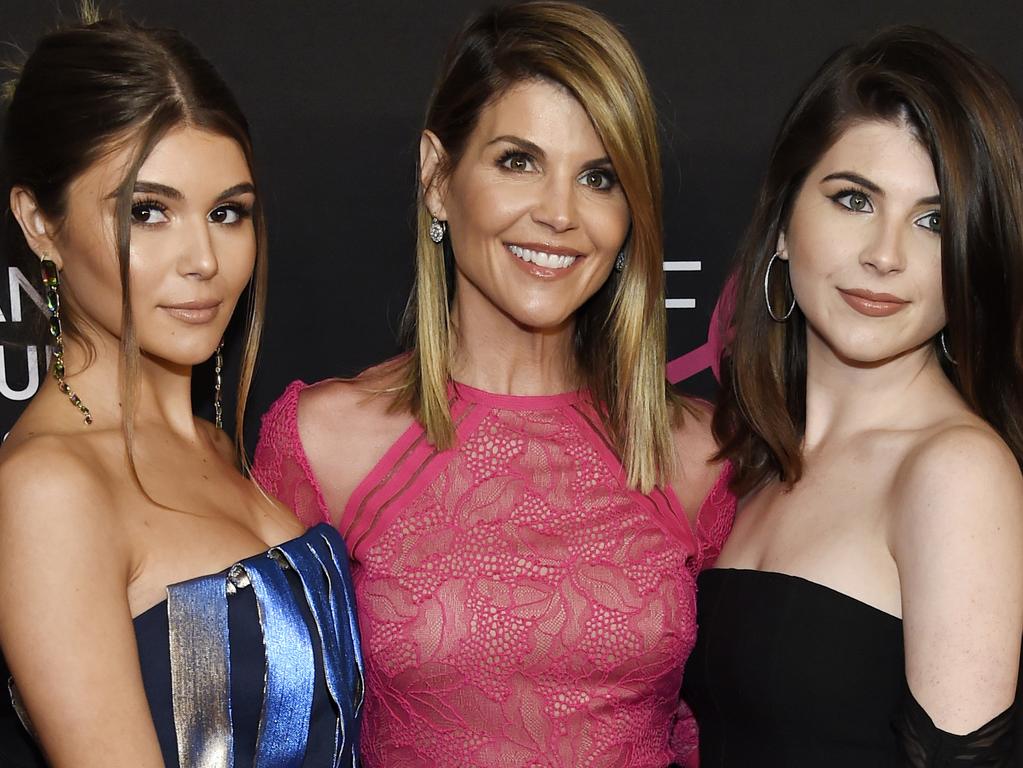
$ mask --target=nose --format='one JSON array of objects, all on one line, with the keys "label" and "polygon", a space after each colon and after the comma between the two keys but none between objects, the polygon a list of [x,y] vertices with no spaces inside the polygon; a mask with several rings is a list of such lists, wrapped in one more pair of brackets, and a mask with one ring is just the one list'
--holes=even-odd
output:
[{"label": "nose", "polygon": [[881,222],[870,241],[866,244],[860,255],[860,264],[880,274],[898,273],[904,270],[906,264],[905,245],[902,240],[903,231],[897,222]]},{"label": "nose", "polygon": [[576,196],[576,183],[574,179],[561,174],[551,174],[542,183],[538,197],[532,211],[532,219],[555,232],[565,232],[577,227]]},{"label": "nose", "polygon": [[179,261],[179,272],[183,276],[206,280],[217,274],[219,267],[212,235],[211,229],[204,217],[200,220],[189,226],[189,234],[185,239]]}]

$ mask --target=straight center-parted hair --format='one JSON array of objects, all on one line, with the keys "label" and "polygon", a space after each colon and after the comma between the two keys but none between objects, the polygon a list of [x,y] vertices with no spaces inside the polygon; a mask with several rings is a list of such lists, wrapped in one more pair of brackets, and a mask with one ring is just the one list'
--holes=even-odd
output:
[{"label": "straight center-parted hair", "polygon": [[[1023,466],[1023,123],[1019,103],[1005,80],[971,52],[930,30],[902,25],[885,30],[863,44],[842,49],[826,62],[790,109],[774,145],[754,216],[739,254],[735,271],[736,307],[733,337],[722,364],[722,391],[713,426],[722,452],[736,467],[732,485],[740,495],[773,478],[794,484],[802,472],[801,445],[805,426],[806,366],[806,324],[798,309],[785,323],[771,321],[765,299],[765,275],[779,235],[786,228],[796,196],[811,169],[848,127],[862,121],[879,120],[908,126],[931,157],[941,196],[941,272],[946,324],[943,334],[953,365],[935,339],[931,347],[966,404],[997,431]],[[769,285],[774,313],[782,316],[790,299],[784,271],[777,263]]]},{"label": "straight center-parted hair", "polygon": [[[471,19],[449,46],[427,112],[425,127],[438,137],[447,155],[440,174],[450,174],[459,162],[482,111],[518,82],[540,79],[564,86],[586,111],[607,152],[628,202],[632,220],[624,272],[613,275],[576,314],[575,353],[585,386],[593,397],[609,436],[621,456],[630,485],[645,491],[672,475],[675,452],[670,428],[682,413],[664,378],[666,353],[662,237],[662,184],[656,116],[646,77],[630,45],[612,23],[594,10],[566,2],[532,2],[495,7]],[[425,427],[430,440],[439,448],[449,448],[455,440],[448,399],[453,330],[449,318],[452,282],[443,249],[427,236],[431,218],[419,189],[415,286],[406,312],[407,356],[395,407],[408,408]]]},{"label": "straight center-parted hair", "polygon": [[[197,48],[175,30],[143,27],[128,21],[99,19],[94,6],[84,3],[82,21],[43,36],[25,62],[16,80],[8,84],[9,98],[3,144],[6,199],[14,185],[28,188],[45,216],[59,226],[66,212],[68,189],[73,181],[107,153],[131,146],[131,162],[116,191],[115,238],[122,293],[120,381],[123,431],[132,468],[133,407],[137,396],[140,351],[136,340],[130,293],[130,248],[132,199],[138,172],[157,144],[172,128],[186,126],[222,135],[238,142],[255,180],[252,143],[246,119],[226,84]],[[235,442],[240,456],[244,456],[242,445],[243,418],[261,333],[267,276],[267,238],[259,194],[252,209],[256,241],[255,267],[249,290],[242,369],[238,387]],[[65,334],[89,346],[86,324],[75,300],[75,286],[66,280],[62,284],[62,317]],[[38,280],[38,259],[28,248],[7,209],[8,231],[16,233],[10,254],[24,263],[26,273]]]}]

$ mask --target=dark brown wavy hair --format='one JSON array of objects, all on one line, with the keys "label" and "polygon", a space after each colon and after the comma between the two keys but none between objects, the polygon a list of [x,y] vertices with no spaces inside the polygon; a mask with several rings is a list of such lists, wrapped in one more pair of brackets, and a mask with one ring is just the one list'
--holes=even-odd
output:
[{"label": "dark brown wavy hair", "polygon": [[[806,322],[798,310],[784,324],[771,321],[764,297],[765,271],[807,173],[850,125],[863,120],[907,122],[931,157],[942,199],[941,266],[946,318],[945,338],[955,366],[936,350],[945,372],[970,408],[988,422],[1023,464],[1023,213],[1023,115],[1008,82],[970,51],[930,30],[902,25],[881,32],[864,43],[839,50],[819,70],[790,109],[774,144],[754,215],[737,258],[734,277],[736,307],[733,335],[722,362],[722,396],[712,425],[723,455],[735,464],[734,489],[743,494],[772,477],[791,484],[802,476],[801,443],[805,426]],[[786,281],[778,278],[771,281],[774,313],[783,314],[788,301]]]}]

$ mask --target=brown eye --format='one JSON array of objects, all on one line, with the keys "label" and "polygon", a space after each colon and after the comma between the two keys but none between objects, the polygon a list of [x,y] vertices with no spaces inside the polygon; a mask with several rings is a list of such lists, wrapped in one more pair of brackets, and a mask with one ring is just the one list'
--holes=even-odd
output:
[{"label": "brown eye", "polygon": [[211,223],[228,225],[237,223],[244,217],[245,213],[238,205],[224,205],[215,209],[209,213],[208,218]]},{"label": "brown eye", "polygon": [[607,190],[613,187],[616,182],[614,174],[609,171],[600,169],[595,169],[584,172],[578,179],[583,185],[595,190]]},{"label": "brown eye", "polygon": [[144,201],[133,204],[131,210],[131,219],[133,224],[149,225],[166,222],[168,220],[166,214],[166,209],[157,203],[152,201]]},{"label": "brown eye", "polygon": [[536,166],[533,158],[525,152],[517,151],[512,150],[505,153],[498,159],[498,165],[516,173],[527,173],[536,170]]}]

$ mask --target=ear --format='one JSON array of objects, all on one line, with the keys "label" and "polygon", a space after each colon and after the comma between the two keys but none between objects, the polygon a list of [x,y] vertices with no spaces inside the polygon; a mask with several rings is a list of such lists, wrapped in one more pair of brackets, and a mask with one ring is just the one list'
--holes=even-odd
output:
[{"label": "ear", "polygon": [[779,233],[775,251],[776,250],[779,259],[787,261],[789,257],[786,246],[786,239],[784,230],[781,230]]},{"label": "ear", "polygon": [[446,184],[441,172],[446,156],[444,149],[439,139],[432,131],[424,130],[420,141],[420,183],[424,202],[432,215],[441,220],[446,221],[448,217],[444,205],[444,201],[446,194]]},{"label": "ear", "polygon": [[62,260],[51,233],[51,229],[32,192],[23,186],[14,186],[10,194],[10,208],[16,219],[30,248],[41,259],[48,258],[56,263],[58,270],[62,268]]}]

